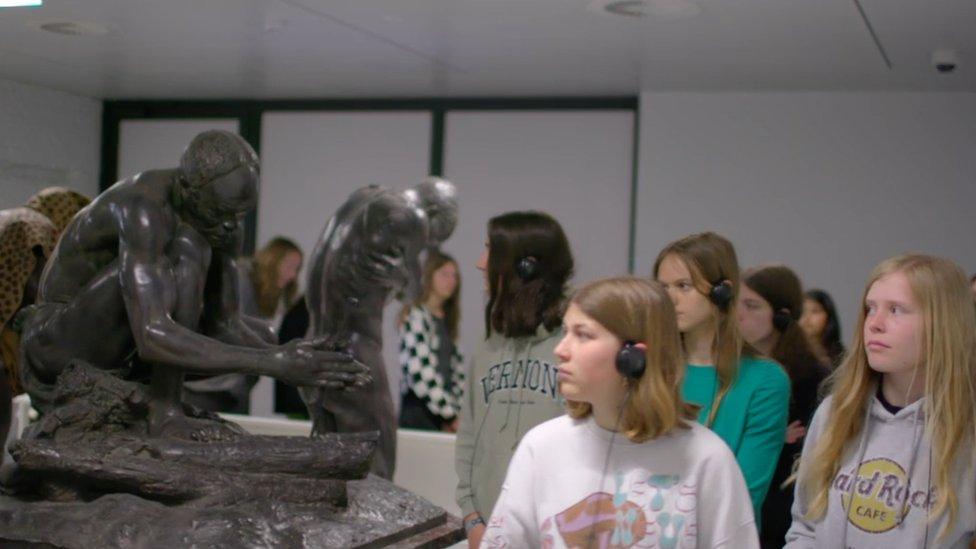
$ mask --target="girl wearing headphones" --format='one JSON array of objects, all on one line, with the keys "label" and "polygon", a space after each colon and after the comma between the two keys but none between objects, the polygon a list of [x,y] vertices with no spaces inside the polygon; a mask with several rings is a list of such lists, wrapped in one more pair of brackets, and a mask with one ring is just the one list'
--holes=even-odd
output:
[{"label": "girl wearing headphones", "polygon": [[792,389],[787,434],[762,511],[761,543],[764,548],[781,548],[785,542],[785,535],[791,520],[790,509],[793,499],[793,486],[783,486],[792,473],[794,463],[802,449],[802,439],[818,403],[818,389],[830,371],[817,357],[799,323],[804,299],[800,280],[792,270],[783,265],[767,265],[747,270],[743,273],[737,310],[739,327],[744,339],[763,355],[774,359],[783,366],[790,378]]},{"label": "girl wearing headphones", "polygon": [[568,241],[559,223],[546,213],[528,211],[502,214],[489,220],[486,247],[477,265],[485,274],[485,283],[489,296],[485,311],[485,337],[473,356],[461,404],[460,421],[456,444],[457,495],[470,547],[477,547],[484,532],[485,524],[498,497],[511,456],[522,437],[532,427],[564,413],[563,403],[558,393],[558,363],[552,351],[562,335],[559,328],[565,302],[566,284],[573,271],[573,259]]},{"label": "girl wearing headphones", "polygon": [[743,341],[737,326],[736,305],[739,283],[739,272],[735,250],[728,240],[712,231],[688,236],[671,243],[659,253],[653,269],[654,277],[663,284],[675,306],[685,360],[687,364],[682,394],[686,401],[700,406],[698,420],[721,437],[733,451],[744,475],[757,521],[785,439],[790,393],[789,379],[781,367],[771,360],[759,358],[753,348]]},{"label": "girl wearing headphones", "polygon": [[966,548],[976,540],[976,486],[974,446],[976,435],[976,381],[976,316],[965,273],[952,261],[925,255],[902,255],[882,261],[873,271],[866,287],[851,352],[833,376],[833,392],[818,408],[805,441],[798,474],[792,524],[786,539],[789,548],[856,547]]},{"label": "girl wearing headphones", "polygon": [[603,279],[586,285],[573,297],[563,320],[565,335],[555,350],[560,363],[559,389],[567,401],[568,415],[545,422],[525,435],[510,463],[505,483],[485,536],[485,547],[759,547],[745,482],[728,447],[714,434],[694,421],[695,410],[681,400],[680,389],[683,356],[672,303],[658,283],[632,277]]}]

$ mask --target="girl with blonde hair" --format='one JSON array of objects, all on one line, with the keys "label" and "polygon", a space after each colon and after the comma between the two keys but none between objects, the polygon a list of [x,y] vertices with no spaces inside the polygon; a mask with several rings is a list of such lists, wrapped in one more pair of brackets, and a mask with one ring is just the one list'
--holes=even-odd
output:
[{"label": "girl with blonde hair", "polygon": [[833,376],[833,391],[817,410],[806,440],[798,474],[792,524],[787,536],[787,547],[859,547],[966,548],[973,542],[976,525],[976,479],[974,475],[974,376],[976,372],[976,315],[964,271],[949,260],[923,255],[902,255],[880,262],[867,282],[851,352]]},{"label": "girl with blonde hair", "polygon": [[247,307],[245,312],[264,319],[277,319],[272,323],[276,329],[280,319],[295,301],[298,288],[297,280],[303,261],[302,251],[294,241],[281,236],[273,238],[254,255],[249,275],[253,286],[253,308]]},{"label": "girl with blonde hair", "polygon": [[739,288],[739,269],[734,246],[726,239],[712,231],[688,236],[671,243],[660,252],[653,268],[654,277],[664,286],[676,309],[686,368],[682,394],[686,401],[700,406],[698,420],[721,437],[733,451],[745,477],[755,514],[758,518],[785,439],[790,395],[790,381],[783,369],[772,360],[761,358],[739,333],[736,313]]},{"label": "girl with blonde hair", "polygon": [[742,548],[759,547],[745,482],[730,450],[716,435],[694,421],[694,411],[680,396],[683,356],[673,305],[658,283],[632,277],[603,279],[584,286],[572,299],[563,319],[565,336],[554,350],[559,360],[559,390],[567,401],[568,414],[541,424],[526,434],[512,458],[503,488],[484,539],[486,547],[709,547],[724,546]]}]

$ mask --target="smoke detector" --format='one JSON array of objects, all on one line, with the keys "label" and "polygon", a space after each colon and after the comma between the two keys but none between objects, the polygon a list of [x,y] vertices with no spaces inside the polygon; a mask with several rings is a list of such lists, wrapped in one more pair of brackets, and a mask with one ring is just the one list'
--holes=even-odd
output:
[{"label": "smoke detector", "polygon": [[90,22],[78,21],[67,21],[63,22],[43,22],[31,23],[34,27],[47,32],[70,36],[102,36],[109,33],[109,29],[105,26]]},{"label": "smoke detector", "polygon": [[661,20],[671,20],[682,19],[697,16],[701,11],[701,6],[690,0],[592,0],[588,6],[589,10],[601,13],[629,17],[640,18],[644,17]]}]

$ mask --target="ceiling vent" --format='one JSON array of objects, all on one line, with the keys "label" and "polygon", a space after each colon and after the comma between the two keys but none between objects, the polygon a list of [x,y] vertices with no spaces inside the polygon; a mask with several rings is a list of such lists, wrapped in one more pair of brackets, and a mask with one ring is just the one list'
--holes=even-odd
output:
[{"label": "ceiling vent", "polygon": [[95,23],[79,21],[67,21],[65,22],[49,22],[35,23],[32,25],[41,30],[52,33],[71,36],[102,36],[109,33],[109,28]]},{"label": "ceiling vent", "polygon": [[701,13],[701,7],[696,3],[689,0],[592,0],[588,6],[589,10],[601,13],[636,18],[647,18],[659,20],[673,20],[693,17]]}]

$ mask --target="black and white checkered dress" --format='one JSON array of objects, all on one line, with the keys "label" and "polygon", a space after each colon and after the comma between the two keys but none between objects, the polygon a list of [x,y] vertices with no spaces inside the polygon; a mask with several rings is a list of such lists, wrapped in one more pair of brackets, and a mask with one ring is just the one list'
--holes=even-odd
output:
[{"label": "black and white checkered dress", "polygon": [[433,316],[425,307],[418,306],[412,308],[399,329],[399,360],[403,370],[401,391],[404,395],[408,390],[423,402],[431,413],[447,421],[453,420],[458,414],[466,376],[462,366],[463,358],[455,345],[451,370],[453,374],[449,390],[438,368],[439,352],[441,341]]}]

